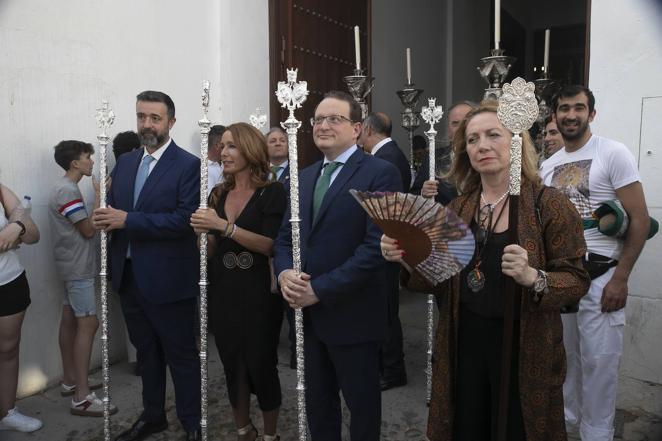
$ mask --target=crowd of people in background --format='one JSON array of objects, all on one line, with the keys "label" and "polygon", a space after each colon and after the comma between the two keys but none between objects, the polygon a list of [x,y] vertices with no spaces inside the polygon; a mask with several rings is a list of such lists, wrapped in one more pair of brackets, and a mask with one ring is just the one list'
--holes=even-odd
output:
[{"label": "crowd of people in background", "polygon": [[[278,420],[282,399],[277,350],[284,314],[289,330],[291,369],[297,367],[297,357],[305,357],[307,418],[313,441],[341,441],[341,394],[350,413],[349,431],[352,441],[378,441],[381,433],[381,392],[408,384],[399,307],[400,286],[435,294],[439,312],[427,436],[431,441],[496,439],[498,430],[506,430],[508,440],[565,440],[567,432],[579,434],[584,441],[612,440],[629,275],[651,231],[641,180],[632,153],[621,143],[592,134],[589,126],[596,115],[594,94],[583,86],[565,86],[555,97],[537,148],[528,133],[523,134],[522,185],[515,213],[509,191],[510,133],[498,120],[496,102],[457,102],[448,111],[448,143],[428,147],[424,137],[414,136],[412,165],[392,137],[392,119],[381,111],[362,116],[360,105],[346,92],[329,91],[317,106],[311,120],[313,141],[324,158],[299,171],[301,273],[293,269],[288,136],[277,126],[265,134],[244,122],[212,126],[208,138],[208,208],[200,209],[200,159],[178,146],[169,134],[176,121],[174,101],[164,92],[146,91],[136,95],[137,130],[119,133],[112,142],[116,164],[109,176],[107,206],[100,208],[99,182],[92,177],[95,198],[86,204],[78,184],[93,173],[94,148],[88,143],[69,139],[54,146],[54,160],[65,172],[50,190],[48,216],[55,266],[64,288],[59,336],[63,375],[60,388],[72,415],[103,417],[103,403],[93,391],[102,385],[88,377],[93,342],[98,326],[95,289],[95,235],[102,230],[110,234],[109,257],[113,290],[119,297],[129,336],[140,361],[143,411],[115,441],[139,441],[166,429],[166,365],[174,385],[177,414],[188,441],[200,440],[200,361],[197,347],[200,237],[206,234],[209,260],[209,326],[223,366],[238,441],[279,440]],[[349,193],[350,189],[374,192],[410,192],[451,207],[471,228],[477,245],[470,263],[461,273],[434,287],[405,262],[397,240],[384,235]],[[21,326],[30,301],[28,278],[15,249],[39,241],[39,229],[30,216],[29,204],[4,185],[0,187],[0,430],[35,431],[42,427],[40,420],[20,413],[15,406]],[[594,221],[597,208],[616,199],[628,224],[626,235],[616,236]],[[305,344],[303,355],[295,352],[294,309],[303,309]],[[251,394],[256,395],[264,426],[257,428],[251,419]],[[503,329],[513,321],[512,350],[502,348]],[[431,176],[426,157],[433,148],[438,169]],[[502,371],[503,353],[507,354],[510,371]]]}]

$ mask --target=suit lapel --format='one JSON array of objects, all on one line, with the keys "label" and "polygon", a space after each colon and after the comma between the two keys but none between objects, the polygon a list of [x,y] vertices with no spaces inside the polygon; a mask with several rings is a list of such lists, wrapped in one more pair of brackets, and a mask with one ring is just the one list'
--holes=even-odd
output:
[{"label": "suit lapel", "polygon": [[318,224],[320,219],[323,217],[325,212],[332,202],[359,167],[364,155],[362,151],[357,149],[355,153],[351,155],[338,174],[332,183],[325,195],[314,223],[313,224],[313,228]]},{"label": "suit lapel", "polygon": [[[157,162],[154,168],[147,178],[135,205],[136,212],[140,209],[143,203],[148,197],[150,193],[157,185],[159,181],[175,163],[176,153],[177,146],[173,143],[166,149],[161,157]],[[135,174],[134,176],[134,183],[135,181]]]},{"label": "suit lapel", "polygon": [[278,181],[285,185],[289,180],[289,163],[287,167],[285,167],[285,168],[281,174],[280,179],[279,177]]}]

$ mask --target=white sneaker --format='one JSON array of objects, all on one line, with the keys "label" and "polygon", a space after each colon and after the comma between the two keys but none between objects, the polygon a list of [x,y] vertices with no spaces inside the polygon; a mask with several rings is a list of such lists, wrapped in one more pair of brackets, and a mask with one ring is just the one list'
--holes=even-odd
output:
[{"label": "white sneaker", "polygon": [[[74,395],[76,389],[76,385],[68,385],[62,382],[60,386],[60,392],[62,397],[68,397]],[[103,385],[102,380],[95,378],[90,377],[88,380],[88,387],[90,391],[100,389]]]},{"label": "white sneaker", "polygon": [[[97,397],[93,391],[86,398],[80,402],[75,402],[72,398],[70,408],[70,413],[74,415],[96,417],[102,417],[104,408],[103,401]],[[114,404],[110,404],[110,415],[117,413],[118,409]]]},{"label": "white sneaker", "polygon": [[0,420],[0,431],[9,430],[24,432],[32,432],[41,428],[43,424],[40,420],[21,414],[15,406],[13,409],[9,410],[7,416]]}]

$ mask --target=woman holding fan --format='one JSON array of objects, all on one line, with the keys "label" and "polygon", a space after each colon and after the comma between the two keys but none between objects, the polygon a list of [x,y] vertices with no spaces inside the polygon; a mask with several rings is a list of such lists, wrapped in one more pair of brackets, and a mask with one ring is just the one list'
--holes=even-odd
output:
[{"label": "woman holding fan", "polygon": [[[381,246],[385,260],[403,263],[411,275],[408,285],[412,290],[438,293],[440,315],[437,331],[432,395],[428,425],[428,436],[431,441],[450,440],[496,440],[500,392],[502,341],[504,326],[504,300],[510,293],[504,291],[504,280],[511,276],[516,283],[512,352],[507,411],[507,440],[566,440],[562,388],[565,372],[565,360],[560,312],[562,306],[578,301],[588,288],[589,279],[581,264],[581,257],[586,251],[580,217],[567,198],[552,188],[543,188],[537,175],[537,157],[529,135],[523,132],[522,179],[517,227],[517,244],[508,242],[509,210],[509,175],[511,132],[498,120],[496,102],[485,102],[467,114],[453,140],[454,157],[450,175],[461,194],[448,205],[473,229],[476,243],[473,259],[461,273],[434,287],[430,286],[420,274],[402,261],[403,252],[394,239],[383,236]],[[427,181],[421,194],[430,198],[436,191],[436,181]]]}]

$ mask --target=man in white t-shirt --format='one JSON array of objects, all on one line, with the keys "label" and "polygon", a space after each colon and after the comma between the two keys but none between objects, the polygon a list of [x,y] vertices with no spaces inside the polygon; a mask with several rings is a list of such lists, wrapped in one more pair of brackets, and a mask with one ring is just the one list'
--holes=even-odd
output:
[{"label": "man in white t-shirt", "polygon": [[590,90],[582,86],[565,86],[553,100],[554,116],[566,146],[543,162],[540,173],[544,183],[562,190],[574,204],[583,219],[589,220],[594,210],[604,201],[619,199],[631,221],[624,240],[600,233],[596,227],[585,229],[585,237],[588,251],[585,266],[602,266],[603,270],[609,268],[601,275],[593,274],[590,289],[578,305],[578,312],[563,314],[564,340],[568,365],[564,387],[565,419],[570,432],[579,432],[583,441],[606,441],[614,439],[613,425],[617,391],[618,369],[623,343],[623,333],[629,276],[645,242],[649,227],[649,219],[643,190],[635,159],[627,147],[621,143],[592,134],[589,125],[595,117],[595,100]]},{"label": "man in white t-shirt", "polygon": [[217,185],[223,182],[223,167],[220,160],[221,152],[220,141],[225,128],[222,124],[212,126],[208,135],[208,195],[210,194],[212,189]]}]

